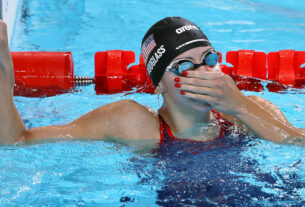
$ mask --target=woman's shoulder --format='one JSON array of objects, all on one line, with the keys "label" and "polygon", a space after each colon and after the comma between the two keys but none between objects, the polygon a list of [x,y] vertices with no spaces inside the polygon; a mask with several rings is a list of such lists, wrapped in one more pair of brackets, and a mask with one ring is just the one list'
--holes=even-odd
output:
[{"label": "woman's shoulder", "polygon": [[133,100],[125,99],[127,100],[122,100],[108,104],[103,106],[97,109],[103,111],[103,114],[109,117],[113,120],[110,122],[115,123],[116,127],[115,131],[119,132],[121,138],[126,139],[140,140],[141,139],[159,139],[159,119],[158,114],[153,108],[140,104]]},{"label": "woman's shoulder", "polygon": [[107,105],[100,107],[102,109],[103,107],[113,113],[123,113],[127,115],[131,113],[133,113],[133,115],[140,115],[144,116],[153,117],[157,116],[157,113],[153,108],[140,104],[137,102],[133,100],[129,99],[124,99],[126,100],[122,100],[115,102],[111,103]]}]

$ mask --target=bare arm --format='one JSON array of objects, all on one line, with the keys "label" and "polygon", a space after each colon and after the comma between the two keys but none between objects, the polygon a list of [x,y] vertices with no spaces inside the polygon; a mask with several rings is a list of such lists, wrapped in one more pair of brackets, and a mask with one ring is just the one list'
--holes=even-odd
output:
[{"label": "bare arm", "polygon": [[303,129],[299,129],[291,125],[281,111],[275,105],[268,101],[262,98],[253,96],[251,97],[244,97],[241,105],[238,111],[233,115],[240,120],[254,133],[258,136],[264,139],[270,140],[276,142],[287,142],[285,143],[293,142],[294,139],[303,139],[303,142],[305,142],[305,132]]},{"label": "bare arm", "polygon": [[13,143],[24,135],[26,129],[24,125],[14,104],[13,97],[14,75],[12,59],[9,51],[8,44],[7,30],[5,22],[0,21],[0,144],[6,144]]},{"label": "bare arm", "polygon": [[78,138],[101,139],[108,137],[113,137],[130,140],[147,139],[159,139],[158,128],[158,118],[145,107],[131,100],[124,100],[103,106],[90,112],[68,124],[59,126],[47,126],[34,128],[27,130],[14,104],[13,97],[14,75],[13,65],[8,46],[8,41],[5,22],[0,21],[0,144],[11,144],[19,141],[23,141],[54,138],[62,139],[69,138]]},{"label": "bare arm", "polygon": [[187,76],[180,78],[182,85],[179,89],[186,91],[184,96],[194,99],[206,102],[210,104],[214,108],[222,113],[232,115],[241,121],[251,132],[264,139],[276,142],[289,142],[298,139],[305,140],[305,135],[304,130],[295,127],[291,125],[277,107],[271,103],[261,98],[246,97],[239,91],[231,77],[217,70],[218,65],[212,69],[208,67],[202,67],[196,70],[189,70]]},{"label": "bare arm", "polygon": [[43,139],[56,138],[60,139],[71,138],[100,139],[109,138],[118,138],[126,140],[159,140],[158,118],[155,114],[151,112],[145,107],[131,100],[122,100],[106,105],[102,106],[88,113],[68,124],[59,126],[49,126],[33,128],[25,131],[25,141]]}]

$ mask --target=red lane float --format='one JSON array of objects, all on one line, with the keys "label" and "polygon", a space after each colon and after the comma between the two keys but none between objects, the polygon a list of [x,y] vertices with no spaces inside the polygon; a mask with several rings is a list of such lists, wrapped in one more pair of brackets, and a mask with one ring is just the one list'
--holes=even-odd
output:
[{"label": "red lane float", "polygon": [[232,76],[237,85],[240,89],[258,91],[264,90],[260,80],[268,80],[273,81],[268,83],[266,87],[269,91],[276,92],[280,90],[284,89],[288,87],[288,85],[298,88],[305,86],[305,67],[299,67],[305,63],[305,51],[285,50],[281,50],[277,52],[271,52],[267,54],[263,52],[258,52],[251,50],[240,50],[238,51],[231,51],[227,52],[226,57],[226,62],[231,63],[234,67],[229,67],[225,65],[222,65],[222,71]]},{"label": "red lane float", "polygon": [[15,77],[15,82],[14,95],[21,96],[39,97],[44,96],[50,96],[71,91],[74,87],[74,79],[72,52],[11,52],[12,57],[14,65]]},{"label": "red lane float", "polygon": [[131,64],[135,62],[135,54],[133,51],[111,50],[112,51],[98,52],[95,55],[95,89],[97,94],[109,94],[132,90],[132,87],[137,87],[139,92],[149,92],[149,88],[142,88],[150,80],[147,74],[144,62],[142,56],[140,58],[140,63],[137,65],[131,66],[127,71],[127,67]]},{"label": "red lane float", "polygon": [[[98,52],[95,55],[95,78],[74,77],[73,68],[73,61],[71,52],[12,52],[16,80],[15,95],[35,97],[42,96],[50,96],[71,91],[77,85],[84,85],[95,82],[95,89],[97,94],[108,94],[129,91],[136,87],[136,92],[154,93],[154,87],[146,72],[144,61],[141,55],[139,64],[128,67],[131,64],[135,62],[135,54],[133,51],[109,50],[110,51]],[[275,92],[285,88],[289,85],[295,87],[303,87],[305,84],[305,67],[301,67],[305,62],[305,51],[283,50],[276,52],[265,53],[252,50],[239,50],[237,51],[229,51],[226,55],[226,60],[231,66],[224,64],[220,64],[222,71],[232,77],[239,88],[243,90],[261,91],[264,90],[261,80],[269,80],[267,87],[269,90]],[[219,53],[221,57],[219,62],[221,63],[223,54]]]},{"label": "red lane float", "polygon": [[305,71],[304,67],[301,68],[300,66],[305,63],[305,51],[285,50],[281,50],[278,52],[272,52],[268,53],[268,80],[273,80],[277,81],[281,84],[299,86],[305,85]]},{"label": "red lane float", "polygon": [[231,76],[240,90],[260,91],[264,90],[260,80],[256,79],[266,79],[267,70],[266,67],[266,54],[263,52],[257,52],[253,50],[240,50],[238,51],[230,51],[226,53],[226,62],[232,64],[232,67],[222,64],[221,63],[221,68],[223,72]]},{"label": "red lane float", "polygon": [[266,54],[263,52],[257,52],[253,50],[241,50],[237,51],[230,51],[226,53],[226,62],[231,64],[234,66],[232,67],[227,66],[222,64],[222,68],[223,72],[229,73],[231,75],[237,75],[251,77],[253,78],[266,79],[267,70],[266,67]]}]

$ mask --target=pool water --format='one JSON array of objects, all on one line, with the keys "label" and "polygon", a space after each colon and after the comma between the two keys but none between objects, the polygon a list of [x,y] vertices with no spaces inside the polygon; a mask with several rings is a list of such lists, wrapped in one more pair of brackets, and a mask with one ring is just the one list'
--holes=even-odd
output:
[{"label": "pool water", "polygon": [[[0,146],[0,206],[305,206],[305,148],[301,146],[291,146],[277,144],[251,137],[231,136],[214,143],[190,146],[179,143],[163,146],[154,150],[139,153],[138,145],[128,145],[117,142],[91,141],[62,141],[42,143]],[[304,50],[305,40],[305,4],[301,1],[242,0],[184,1],[138,1],[75,0],[60,1],[56,0],[25,0],[20,3],[18,20],[14,30],[11,46],[11,51],[72,51],[75,65],[75,74],[79,76],[94,76],[94,52],[114,49],[133,50],[139,56],[141,39],[148,28],[155,22],[167,16],[182,16],[193,21],[201,27],[218,51],[224,54],[229,50],[250,49],[268,52],[283,49]],[[163,102],[156,95],[142,94],[133,94],[95,95],[94,86],[76,88],[78,92],[43,98],[15,97],[15,102],[27,128],[57,124],[65,124],[102,105],[124,99],[132,99],[142,104],[158,109]],[[266,91],[259,93],[243,91],[247,95],[255,95],[263,97],[273,102],[281,109],[292,124],[305,129],[305,88],[274,93]]]}]

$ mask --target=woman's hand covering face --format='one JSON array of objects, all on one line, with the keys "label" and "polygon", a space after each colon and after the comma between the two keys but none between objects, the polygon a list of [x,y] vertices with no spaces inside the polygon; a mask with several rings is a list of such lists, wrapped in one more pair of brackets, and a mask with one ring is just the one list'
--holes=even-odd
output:
[{"label": "woman's hand covering face", "polygon": [[214,108],[224,113],[230,114],[234,115],[237,111],[238,107],[243,103],[243,98],[245,97],[241,92],[236,86],[232,78],[220,71],[219,67],[217,64],[216,69],[205,66],[205,70],[200,69],[194,70],[188,70],[186,74],[185,72],[183,77],[180,77],[180,82],[181,86],[178,90],[184,91],[184,96],[192,99],[205,102],[210,104]]}]

